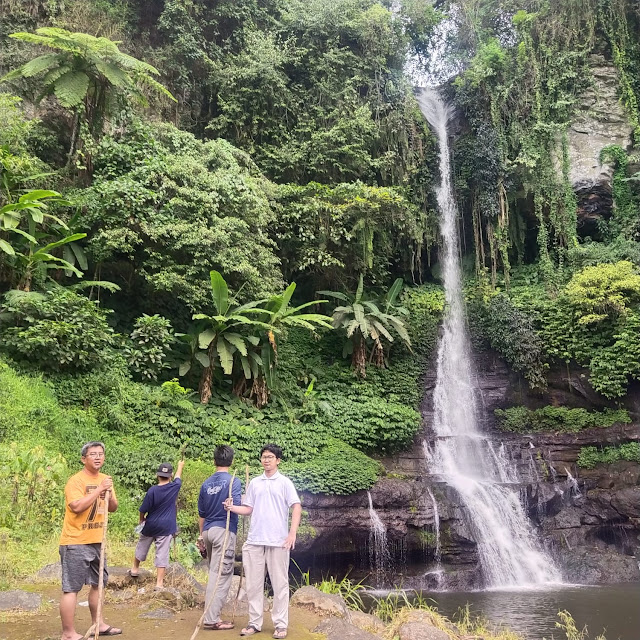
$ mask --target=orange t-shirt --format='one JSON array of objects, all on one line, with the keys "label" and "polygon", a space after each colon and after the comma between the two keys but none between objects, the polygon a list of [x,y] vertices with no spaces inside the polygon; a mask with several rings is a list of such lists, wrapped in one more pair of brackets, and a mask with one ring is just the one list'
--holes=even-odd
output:
[{"label": "orange t-shirt", "polygon": [[65,487],[65,514],[60,541],[59,545],[93,544],[102,542],[105,512],[105,502],[103,498],[99,498],[86,510],[80,513],[75,513],[70,509],[69,504],[96,490],[106,475],[101,473],[96,476],[91,476],[83,470],[70,477]]}]

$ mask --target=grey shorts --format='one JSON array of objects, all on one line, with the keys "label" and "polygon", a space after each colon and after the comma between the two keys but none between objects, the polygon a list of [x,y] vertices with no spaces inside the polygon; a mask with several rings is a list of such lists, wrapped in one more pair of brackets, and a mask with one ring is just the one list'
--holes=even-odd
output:
[{"label": "grey shorts", "polygon": [[166,568],[169,564],[169,556],[171,541],[173,537],[172,535],[152,537],[141,535],[135,550],[135,556],[138,561],[142,562],[146,559],[152,543],[155,541],[156,548],[155,561],[155,567],[160,568]]},{"label": "grey shorts", "polygon": [[[86,583],[97,587],[99,582],[100,542],[95,544],[73,545],[61,545],[59,549],[62,571],[62,592],[67,593],[78,593]],[[105,586],[108,580],[108,574],[105,555],[104,578]]]}]

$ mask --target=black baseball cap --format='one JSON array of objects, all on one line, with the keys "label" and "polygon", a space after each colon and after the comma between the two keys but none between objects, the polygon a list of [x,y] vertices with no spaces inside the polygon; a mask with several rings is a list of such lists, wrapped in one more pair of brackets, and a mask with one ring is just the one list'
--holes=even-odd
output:
[{"label": "black baseball cap", "polygon": [[170,478],[173,473],[173,466],[169,463],[162,463],[158,468],[156,476],[164,478]]}]

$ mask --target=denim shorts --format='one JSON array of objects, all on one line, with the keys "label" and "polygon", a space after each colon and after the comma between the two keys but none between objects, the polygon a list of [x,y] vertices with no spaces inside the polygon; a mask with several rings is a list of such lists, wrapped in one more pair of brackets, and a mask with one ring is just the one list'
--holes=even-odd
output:
[{"label": "denim shorts", "polygon": [[[62,589],[64,593],[78,593],[86,583],[97,587],[99,582],[100,543],[92,544],[70,545],[60,545],[59,549],[62,571]],[[108,580],[108,574],[105,556],[105,564],[103,573],[105,586]]]}]

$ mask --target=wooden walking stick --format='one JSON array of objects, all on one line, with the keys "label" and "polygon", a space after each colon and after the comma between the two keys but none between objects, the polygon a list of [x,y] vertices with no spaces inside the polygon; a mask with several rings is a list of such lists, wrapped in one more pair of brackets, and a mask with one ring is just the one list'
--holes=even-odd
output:
[{"label": "wooden walking stick", "polygon": [[[235,623],[235,618],[237,606],[241,590],[244,573],[244,562],[241,565],[241,571],[240,578],[236,595],[234,602],[232,614],[232,623]],[[247,463],[245,466],[245,496],[248,489],[249,481],[249,466]],[[243,538],[245,531],[245,518],[243,517],[242,525],[243,529]]]},{"label": "wooden walking stick", "polygon": [[[204,611],[198,622],[190,639],[191,640],[195,640],[202,626],[204,619],[210,608],[215,598],[216,593],[222,573],[224,559],[229,537],[230,521],[231,511],[228,509],[227,514],[225,532],[223,540],[222,551],[218,569],[217,578],[208,603],[205,602],[205,606]],[[235,472],[234,470],[229,486],[229,493],[228,497],[232,499],[232,489],[235,478]]]},{"label": "wooden walking stick", "polygon": [[102,613],[104,590],[104,577],[105,555],[108,521],[108,510],[110,495],[110,490],[105,491],[104,506],[104,519],[100,552],[98,587],[98,600],[96,616],[96,623],[89,628],[83,637],[83,640],[87,640],[93,633],[95,640],[98,640],[100,631],[100,622]]}]

